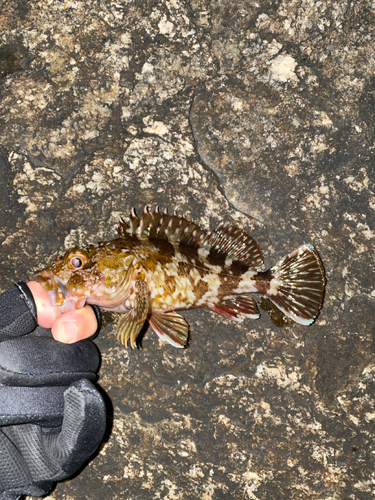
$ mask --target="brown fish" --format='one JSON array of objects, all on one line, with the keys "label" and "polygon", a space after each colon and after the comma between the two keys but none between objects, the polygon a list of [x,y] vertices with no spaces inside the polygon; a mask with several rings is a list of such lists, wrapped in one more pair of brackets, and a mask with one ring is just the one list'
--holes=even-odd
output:
[{"label": "brown fish", "polygon": [[40,282],[50,296],[51,303],[64,312],[82,307],[86,304],[95,304],[106,310],[122,313],[118,328],[118,337],[126,346],[129,340],[132,348],[136,345],[136,339],[146,319],[159,337],[177,347],[184,347],[188,339],[188,324],[176,310],[206,307],[228,318],[241,322],[246,317],[255,319],[260,316],[256,303],[248,294],[259,293],[266,295],[282,312],[299,324],[308,325],[314,321],[322,305],[325,285],[324,269],[315,248],[309,243],[296,248],[266,272],[259,271],[263,265],[262,252],[255,240],[239,228],[223,223],[213,232],[206,232],[194,223],[184,218],[161,213],[157,209],[151,214],[146,206],[139,219],[133,209],[129,224],[122,221],[118,228],[119,237],[114,240],[70,249],[49,267],[35,274],[35,279]]}]

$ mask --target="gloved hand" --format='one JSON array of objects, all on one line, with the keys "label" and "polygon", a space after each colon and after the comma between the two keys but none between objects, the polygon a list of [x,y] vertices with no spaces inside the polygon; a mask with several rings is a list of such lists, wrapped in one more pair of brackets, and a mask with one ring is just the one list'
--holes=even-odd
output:
[{"label": "gloved hand", "polygon": [[62,480],[77,472],[97,449],[103,437],[106,421],[106,410],[102,397],[94,385],[99,364],[99,355],[95,346],[88,339],[72,344],[65,344],[55,341],[52,337],[50,331],[37,326],[35,304],[29,288],[24,283],[16,285],[0,296],[0,500],[15,500],[26,494],[36,496],[44,495],[51,489],[54,481]]}]

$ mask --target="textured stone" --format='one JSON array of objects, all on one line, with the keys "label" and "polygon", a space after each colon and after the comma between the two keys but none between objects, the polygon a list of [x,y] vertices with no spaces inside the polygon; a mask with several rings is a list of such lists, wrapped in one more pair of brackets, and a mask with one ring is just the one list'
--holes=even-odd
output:
[{"label": "textured stone", "polygon": [[107,395],[111,422],[103,448],[77,477],[57,486],[48,499],[232,499],[369,499],[374,497],[375,380],[374,181],[374,5],[370,0],[321,2],[312,0],[271,2],[190,0],[80,2],[47,0],[36,2],[0,1],[0,272],[3,291],[15,280],[25,279],[71,245],[116,237],[115,224],[133,206],[158,205],[185,213],[208,229],[225,220],[243,227],[261,243],[268,267],[294,247],[304,242],[316,245],[328,274],[324,308],[315,324],[307,328],[279,320],[264,300],[261,319],[237,324],[205,310],[184,312],[191,326],[190,348],[180,351],[159,341],[150,329],[144,332],[141,350],[125,350],[116,340],[113,322],[107,323],[97,341],[103,357],[99,381]]}]

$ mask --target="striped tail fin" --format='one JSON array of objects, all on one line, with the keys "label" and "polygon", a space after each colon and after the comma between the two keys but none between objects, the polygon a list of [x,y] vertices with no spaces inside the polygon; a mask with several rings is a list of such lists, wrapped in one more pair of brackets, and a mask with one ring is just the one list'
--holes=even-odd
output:
[{"label": "striped tail fin", "polygon": [[267,294],[268,298],[285,314],[296,322],[303,325],[310,325],[316,318],[322,305],[324,295],[325,283],[325,276],[323,266],[318,254],[313,246],[309,244],[305,244],[295,249],[282,259],[270,270],[272,277]]}]

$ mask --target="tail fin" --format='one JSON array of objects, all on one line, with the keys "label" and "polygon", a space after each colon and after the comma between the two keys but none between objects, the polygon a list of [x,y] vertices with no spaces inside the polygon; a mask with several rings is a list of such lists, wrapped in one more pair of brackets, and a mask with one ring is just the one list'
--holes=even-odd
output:
[{"label": "tail fin", "polygon": [[282,259],[270,270],[272,277],[267,295],[272,302],[283,312],[289,317],[298,323],[304,325],[310,325],[316,318],[323,301],[325,284],[325,278],[324,269],[318,254],[313,246],[309,244],[305,244],[295,249]]}]

